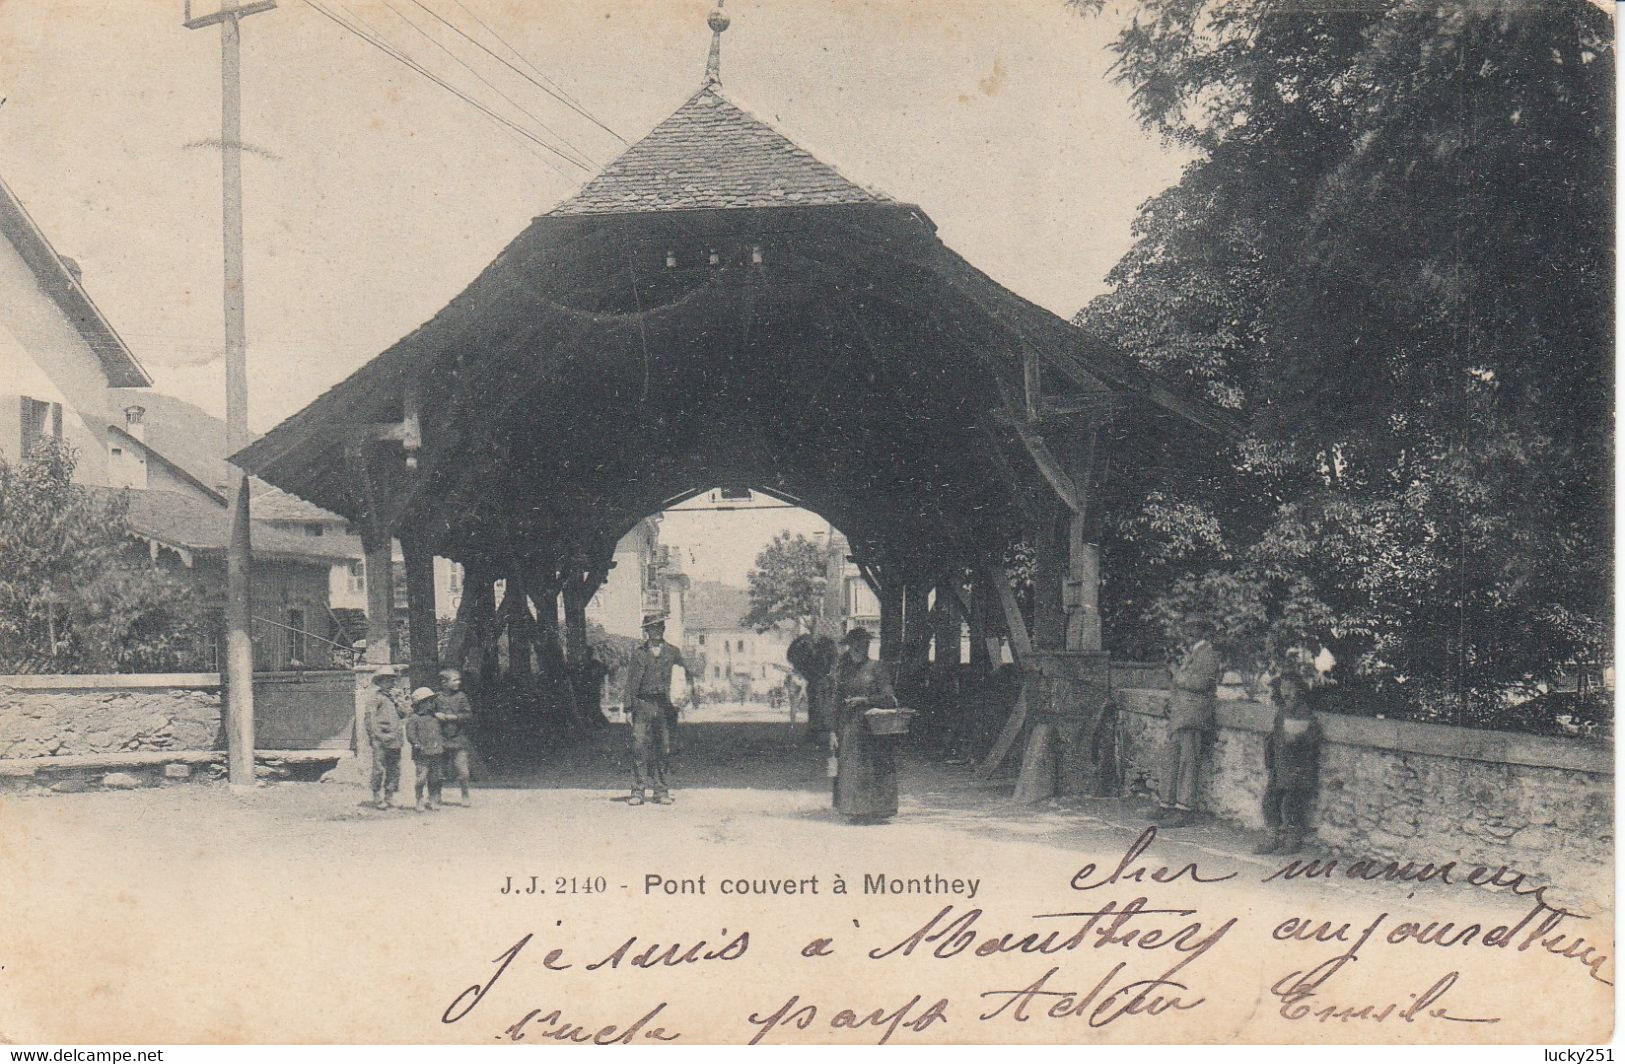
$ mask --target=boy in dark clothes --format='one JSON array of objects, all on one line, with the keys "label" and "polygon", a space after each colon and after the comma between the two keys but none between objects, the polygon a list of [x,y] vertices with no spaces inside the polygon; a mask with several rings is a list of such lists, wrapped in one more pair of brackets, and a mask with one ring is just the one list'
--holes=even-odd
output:
[{"label": "boy in dark clothes", "polygon": [[421,687],[412,692],[414,711],[406,723],[406,738],[410,744],[414,767],[416,807],[420,812],[437,809],[440,796],[443,763],[445,750],[440,721],[435,716],[436,693],[429,688]]},{"label": "boy in dark clothes", "polygon": [[1270,833],[1254,852],[1260,854],[1292,854],[1300,849],[1307,831],[1308,810],[1317,790],[1322,730],[1307,702],[1307,687],[1300,676],[1290,672],[1277,678],[1271,685],[1277,713],[1265,750],[1265,765],[1268,779],[1264,802],[1264,815]]},{"label": "boy in dark clothes", "polygon": [[455,779],[461,791],[462,805],[470,805],[470,770],[471,730],[474,718],[467,694],[463,692],[460,672],[455,669],[445,669],[440,672],[441,688],[436,699],[436,717],[440,721],[444,748],[444,779]]}]

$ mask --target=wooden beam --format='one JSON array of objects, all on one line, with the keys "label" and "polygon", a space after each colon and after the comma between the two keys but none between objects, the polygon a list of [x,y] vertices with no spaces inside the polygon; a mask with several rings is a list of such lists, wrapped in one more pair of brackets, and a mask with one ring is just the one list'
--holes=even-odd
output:
[{"label": "wooden beam", "polygon": [[1074,514],[1083,514],[1086,507],[1086,497],[1050,449],[1042,436],[1029,427],[1018,424],[1016,428],[1017,433],[1036,466],[1058,496]]},{"label": "wooden beam", "polygon": [[1042,369],[1040,359],[1036,350],[1029,346],[1024,346],[1022,352],[1023,379],[1026,416],[1030,419],[1035,419],[1039,416],[1043,406],[1042,379]]},{"label": "wooden beam", "polygon": [[989,566],[983,573],[997,595],[1001,606],[1010,638],[1011,646],[1019,662],[1023,662],[1030,657],[1032,650],[1032,640],[1007,576],[999,566]]},{"label": "wooden beam", "polygon": [[993,746],[976,771],[977,778],[984,780],[989,779],[996,772],[1023,731],[1028,713],[1028,702],[1027,683],[1024,682],[1014,706]]}]

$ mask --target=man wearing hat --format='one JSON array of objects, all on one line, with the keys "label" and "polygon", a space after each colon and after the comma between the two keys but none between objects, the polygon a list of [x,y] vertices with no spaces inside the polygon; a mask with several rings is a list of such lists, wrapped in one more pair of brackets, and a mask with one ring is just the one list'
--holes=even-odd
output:
[{"label": "man wearing hat", "polygon": [[384,666],[373,673],[371,689],[365,695],[363,722],[366,741],[370,744],[372,756],[371,788],[373,804],[380,809],[388,808],[399,787],[403,742],[402,713],[393,691],[397,675],[394,667]]},{"label": "man wearing hat", "polygon": [[1183,624],[1186,648],[1172,670],[1168,714],[1169,734],[1164,791],[1158,817],[1168,827],[1181,827],[1192,823],[1208,734],[1215,725],[1217,687],[1223,672],[1223,662],[1212,640],[1215,628],[1207,615],[1194,612],[1186,615]]},{"label": "man wearing hat", "polygon": [[671,681],[674,668],[686,668],[679,650],[664,640],[665,622],[661,615],[648,615],[643,622],[644,643],[634,651],[628,664],[624,700],[631,718],[632,740],[633,784],[629,805],[643,805],[650,790],[655,804],[667,805],[672,802],[666,775],[666,758],[670,741],[668,712],[675,717],[676,708],[671,701]]}]

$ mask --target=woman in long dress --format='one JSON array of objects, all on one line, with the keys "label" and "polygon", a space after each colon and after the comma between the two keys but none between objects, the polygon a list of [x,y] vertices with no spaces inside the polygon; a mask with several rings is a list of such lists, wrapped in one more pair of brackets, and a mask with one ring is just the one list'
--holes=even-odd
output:
[{"label": "woman in long dress", "polygon": [[846,635],[835,672],[836,690],[834,729],[837,765],[834,800],[836,810],[855,821],[879,821],[895,815],[898,809],[898,788],[893,735],[874,735],[866,728],[864,712],[874,706],[895,706],[899,705],[885,666],[868,658],[871,636],[865,629],[857,628]]}]

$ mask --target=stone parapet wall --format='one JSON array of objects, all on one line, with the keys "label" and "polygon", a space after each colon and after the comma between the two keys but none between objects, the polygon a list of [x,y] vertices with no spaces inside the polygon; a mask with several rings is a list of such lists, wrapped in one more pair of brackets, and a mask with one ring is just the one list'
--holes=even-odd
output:
[{"label": "stone parapet wall", "polygon": [[221,743],[221,691],[218,673],[74,676],[0,676],[0,759],[109,754],[148,751],[214,751]]},{"label": "stone parapet wall", "polygon": [[[219,673],[179,674],[49,675],[0,675],[0,760],[178,751],[223,751],[223,687]],[[258,673],[254,678],[257,749],[269,750],[349,749],[353,732],[355,679],[349,671],[307,671],[294,673]]]},{"label": "stone parapet wall", "polygon": [[[1604,743],[1321,713],[1324,734],[1320,789],[1311,823],[1320,842],[1336,850],[1388,859],[1456,860],[1465,864],[1512,865],[1528,870],[1585,868],[1594,871],[1611,867],[1613,858],[1613,750]],[[1274,717],[1271,707],[1247,700],[1221,700],[1202,797],[1206,810],[1254,829],[1263,827],[1264,745]],[[1125,785],[1131,793],[1157,793],[1163,773],[1166,690],[1116,689],[1119,749]]]}]

